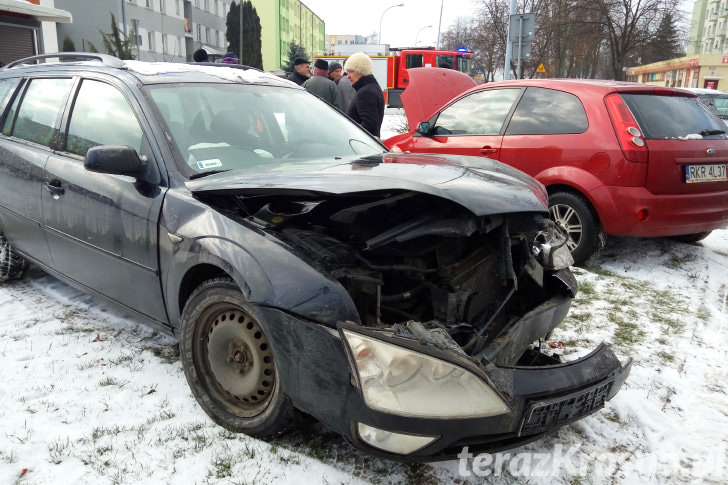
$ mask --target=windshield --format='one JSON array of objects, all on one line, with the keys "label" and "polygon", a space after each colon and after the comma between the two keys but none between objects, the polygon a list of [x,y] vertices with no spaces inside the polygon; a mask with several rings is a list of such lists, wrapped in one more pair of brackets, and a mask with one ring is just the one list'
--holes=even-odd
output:
[{"label": "windshield", "polygon": [[191,178],[227,170],[276,165],[304,160],[358,157],[387,152],[383,145],[334,108],[305,91],[280,87],[239,84],[211,84],[190,83],[148,86],[148,91],[166,124],[173,143],[180,155],[180,168],[184,175]]}]

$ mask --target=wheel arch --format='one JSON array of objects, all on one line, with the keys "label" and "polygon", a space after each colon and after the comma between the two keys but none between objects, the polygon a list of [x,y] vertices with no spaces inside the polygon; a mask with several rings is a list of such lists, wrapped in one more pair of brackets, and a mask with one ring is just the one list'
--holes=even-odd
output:
[{"label": "wheel arch", "polygon": [[603,218],[600,207],[609,201],[601,200],[596,200],[595,196],[602,191],[598,190],[605,185],[597,176],[590,172],[576,167],[551,167],[533,176],[546,187],[549,195],[559,191],[568,192],[581,197],[587,201],[600,224]]},{"label": "wheel arch", "polygon": [[216,278],[232,276],[215,264],[203,263],[192,267],[184,274],[179,284],[177,299],[177,311],[181,314],[185,304],[189,299],[193,291],[204,282]]}]

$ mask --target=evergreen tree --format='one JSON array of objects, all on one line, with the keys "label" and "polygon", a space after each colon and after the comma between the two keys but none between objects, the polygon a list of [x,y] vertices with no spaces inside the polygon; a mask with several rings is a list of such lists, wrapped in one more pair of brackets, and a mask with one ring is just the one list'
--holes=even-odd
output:
[{"label": "evergreen tree", "polygon": [[295,42],[291,42],[289,48],[288,57],[286,63],[282,68],[285,72],[290,73],[294,72],[295,59],[298,57],[302,57],[308,59],[308,54],[303,46]]},{"label": "evergreen tree", "polygon": [[673,15],[668,12],[662,18],[655,36],[648,42],[645,54],[645,58],[641,59],[644,64],[677,58],[685,55]]},{"label": "evergreen tree", "polygon": [[[237,4],[232,1],[226,20],[226,38],[228,42],[227,51],[236,53],[241,60],[241,64],[262,69],[263,67],[262,59],[261,24],[257,11],[249,0]],[[240,14],[241,6],[243,11],[243,52],[241,57],[240,50]]]},{"label": "evergreen tree", "polygon": [[[126,39],[121,39],[124,35],[118,27],[114,14],[112,12],[111,17],[111,33],[105,33],[99,30],[102,36],[102,39],[106,52],[121,59],[133,59],[132,51],[135,45],[133,39],[134,39],[133,30],[131,33]],[[95,46],[89,42],[91,52],[98,52]]]},{"label": "evergreen tree", "polygon": [[75,52],[76,50],[75,45],[73,41],[69,36],[65,36],[63,40],[62,47],[62,51],[65,52]]}]

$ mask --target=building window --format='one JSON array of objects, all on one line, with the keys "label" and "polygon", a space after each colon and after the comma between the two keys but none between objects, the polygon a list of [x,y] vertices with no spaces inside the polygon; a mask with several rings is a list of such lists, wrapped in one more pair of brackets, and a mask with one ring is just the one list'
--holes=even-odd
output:
[{"label": "building window", "polygon": [[166,0],[159,0],[160,6],[160,11],[161,13],[165,13],[166,11],[166,5],[165,7]]},{"label": "building window", "polygon": [[154,33],[153,31],[149,31],[147,32],[148,44],[148,50],[150,51],[154,51]]}]

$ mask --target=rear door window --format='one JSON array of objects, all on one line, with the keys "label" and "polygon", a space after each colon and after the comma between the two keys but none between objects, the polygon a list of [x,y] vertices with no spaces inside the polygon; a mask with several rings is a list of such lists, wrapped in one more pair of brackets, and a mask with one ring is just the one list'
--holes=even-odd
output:
[{"label": "rear door window", "polygon": [[435,125],[435,135],[494,135],[499,134],[514,102],[522,91],[517,88],[508,88],[506,89],[492,89],[475,92],[457,101],[443,110],[440,114]]},{"label": "rear door window", "polygon": [[533,87],[529,87],[519,102],[505,132],[506,135],[522,135],[575,134],[584,133],[588,127],[587,117],[583,106],[579,98],[572,94],[556,90]]},{"label": "rear door window", "polygon": [[696,98],[679,96],[665,96],[650,94],[620,94],[632,112],[640,127],[645,139],[669,139],[688,138],[690,134],[695,137],[723,137],[727,126],[721,120]]}]

